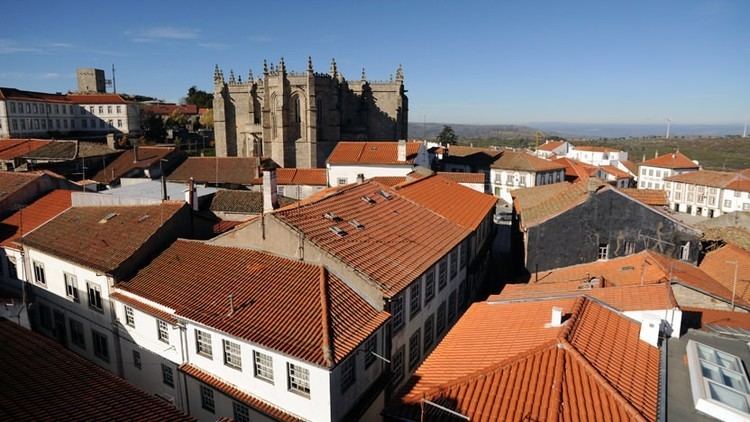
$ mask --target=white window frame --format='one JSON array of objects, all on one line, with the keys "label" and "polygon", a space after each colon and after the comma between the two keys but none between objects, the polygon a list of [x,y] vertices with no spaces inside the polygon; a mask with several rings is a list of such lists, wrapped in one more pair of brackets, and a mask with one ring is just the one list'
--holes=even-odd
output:
[{"label": "white window frame", "polygon": [[[696,410],[724,421],[743,420],[750,418],[750,383],[744,369],[742,361],[736,356],[705,344],[689,340],[686,347],[691,390]],[[746,413],[741,410],[713,397],[711,392],[712,387],[716,389],[722,389],[739,399],[744,399]],[[734,379],[744,386],[743,391],[727,383],[714,380],[703,375],[702,364],[706,363],[710,367],[714,367],[721,376]],[[708,353],[716,353],[715,362],[708,358]]]},{"label": "white window frame", "polygon": [[195,329],[196,353],[200,355],[209,359],[212,359],[212,337],[210,333],[197,329]]},{"label": "white window frame", "polygon": [[134,311],[132,307],[125,305],[124,306],[124,312],[126,325],[135,328]]},{"label": "white window frame", "polygon": [[597,259],[600,260],[607,260],[609,256],[609,243],[605,243],[607,244],[599,244],[598,246],[598,250]]},{"label": "white window frame", "polygon": [[159,319],[157,319],[157,334],[158,340],[159,340],[165,343],[169,344],[169,328],[168,324],[164,321]]},{"label": "white window frame", "polygon": [[254,350],[253,353],[253,360],[254,374],[255,378],[274,384],[273,358],[271,355],[267,354]]},{"label": "white window frame", "polygon": [[44,266],[44,264],[38,261],[32,259],[32,264],[34,275],[34,281],[39,284],[46,286],[46,276]]},{"label": "white window frame", "polygon": [[87,281],[87,294],[88,304],[89,308],[98,312],[103,312],[103,304],[101,294],[101,290],[100,286],[92,282]]},{"label": "white window frame", "polygon": [[224,365],[231,368],[242,371],[242,365],[241,348],[240,344],[222,338],[222,344]]},{"label": "white window frame", "polygon": [[310,383],[309,370],[299,365],[294,364],[290,362],[287,362],[287,386],[289,391],[309,398],[310,396]]},{"label": "white window frame", "polygon": [[75,275],[65,272],[63,272],[66,292],[66,296],[72,300],[77,303],[80,301],[79,293],[77,283],[77,278]]}]

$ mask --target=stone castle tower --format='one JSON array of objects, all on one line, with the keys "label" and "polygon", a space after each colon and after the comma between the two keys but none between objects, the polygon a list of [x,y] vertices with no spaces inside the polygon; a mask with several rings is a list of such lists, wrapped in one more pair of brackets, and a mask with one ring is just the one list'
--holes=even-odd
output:
[{"label": "stone castle tower", "polygon": [[269,157],[282,167],[323,167],[327,157],[339,140],[395,140],[407,138],[408,100],[405,94],[403,70],[400,65],[394,77],[387,81],[367,81],[363,70],[360,80],[347,81],[338,70],[333,59],[329,73],[315,73],[310,57],[306,72],[287,72],[283,57],[277,66],[269,65],[264,61],[262,78],[255,80],[251,70],[244,82],[231,71],[227,81],[217,64],[214,74],[214,126],[217,156],[258,156]]}]

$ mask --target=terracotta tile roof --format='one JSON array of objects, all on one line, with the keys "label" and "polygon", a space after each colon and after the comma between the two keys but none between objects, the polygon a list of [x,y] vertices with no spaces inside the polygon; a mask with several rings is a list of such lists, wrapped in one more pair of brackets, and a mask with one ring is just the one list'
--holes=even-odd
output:
[{"label": "terracotta tile roof", "polygon": [[588,287],[585,283],[578,281],[568,281],[570,282],[548,283],[511,284],[505,286],[500,294],[490,296],[486,301],[491,302],[503,302],[512,301],[535,300],[550,298],[570,298],[582,296],[587,296],[595,298],[621,311],[655,310],[672,309],[678,306],[668,283],[654,284],[647,285],[605,286]]},{"label": "terracotta tile roof", "polygon": [[589,196],[589,185],[593,184],[598,190],[609,189],[609,185],[597,179],[591,179],[586,182],[570,184],[566,182],[515,190],[510,193],[514,199],[514,205],[521,218],[521,224],[525,227],[532,227],[564,212],[586,201]]},{"label": "terracotta tile roof", "polygon": [[441,175],[434,175],[397,185],[393,188],[401,195],[429,209],[460,226],[473,231],[477,229],[482,222],[494,209],[497,203],[497,197],[475,191]]},{"label": "terracotta tile roof", "polygon": [[69,101],[78,104],[127,104],[128,102],[121,96],[117,94],[106,93],[94,93],[90,94],[67,94],[66,96]]},{"label": "terracotta tile roof", "polygon": [[21,90],[13,88],[0,87],[0,99],[5,99],[28,100],[49,102],[66,103],[70,103],[70,101],[65,94],[55,94],[38,92]]},{"label": "terracotta tile roof", "polygon": [[212,228],[214,234],[216,235],[221,234],[233,229],[238,226],[245,223],[250,221],[258,217],[251,217],[246,220],[234,221],[236,220],[221,220],[214,224]]},{"label": "terracotta tile roof", "polygon": [[450,179],[458,183],[471,183],[484,184],[486,176],[485,173],[453,172],[437,172],[437,175]]},{"label": "terracotta tile roof", "polygon": [[[304,421],[304,419],[293,415],[266,402],[211,374],[204,371],[192,364],[187,363],[180,366],[179,370],[190,376],[232,398],[249,406],[257,411],[278,421],[287,421],[291,422],[300,421]],[[234,420],[231,417],[226,420]]]},{"label": "terracotta tile roof", "polygon": [[102,184],[108,184],[125,177],[134,170],[145,169],[158,165],[160,160],[176,153],[176,147],[139,146],[137,150],[137,159],[135,159],[135,155],[133,150],[125,150],[114,160],[91,178]]},{"label": "terracotta tile roof", "polygon": [[546,151],[550,151],[550,152],[557,148],[564,145],[566,141],[546,141],[544,144],[539,146],[538,150]]},{"label": "terracotta tile roof", "polygon": [[638,175],[638,165],[632,161],[630,160],[619,160],[619,164],[620,162],[630,173],[634,175]]},{"label": "terracotta tile roof", "polygon": [[[259,214],[263,212],[264,201],[262,192],[235,190],[226,190],[222,189],[217,191],[213,197],[210,206],[210,210],[216,212],[223,212],[249,214]],[[281,207],[296,203],[295,199],[279,196],[278,201]]]},{"label": "terracotta tile roof", "polygon": [[706,254],[699,266],[701,270],[723,285],[727,290],[732,291],[735,277],[735,266],[732,262],[737,262],[737,274],[736,295],[750,303],[750,251],[741,248],[732,244],[727,244],[722,247]]},{"label": "terracotta tile roof", "polygon": [[[19,240],[25,245],[84,266],[107,273],[114,272],[137,251],[158,231],[185,206],[185,202],[165,201],[158,205],[72,207]],[[171,235],[177,236],[178,232]]]},{"label": "terracotta tile roof", "polygon": [[646,166],[663,168],[674,169],[697,169],[700,167],[686,156],[678,151],[672,153],[668,153],[640,163],[640,166]]},{"label": "terracotta tile roof", "polygon": [[404,176],[376,176],[367,180],[379,183],[386,186],[391,187],[404,182],[408,179]]},{"label": "terracotta tile roof", "polygon": [[712,187],[723,188],[727,188],[742,191],[750,191],[750,179],[738,172],[731,172],[704,170],[694,171],[696,172],[685,173],[665,178],[664,180],[668,181]]},{"label": "terracotta tile roof", "polygon": [[619,191],[630,197],[650,206],[668,206],[669,204],[667,197],[667,193],[665,190],[651,189],[625,188],[619,188]]},{"label": "terracotta tile roof", "polygon": [[628,173],[621,170],[614,166],[610,165],[605,165],[603,166],[599,166],[600,169],[606,173],[610,174],[614,176],[618,179],[629,179],[633,177]]},{"label": "terracotta tile roof", "polygon": [[566,180],[573,182],[579,181],[584,181],[596,175],[597,171],[597,167],[583,162],[565,157],[561,157],[553,160],[552,161],[565,167],[565,172]]},{"label": "terracotta tile roof", "polygon": [[33,139],[2,139],[0,142],[0,160],[12,160],[26,155],[50,143],[50,141]]},{"label": "terracotta tile roof", "polygon": [[178,320],[174,313],[174,310],[167,311],[151,304],[147,303],[143,300],[140,300],[116,290],[110,293],[110,298],[119,302],[130,306],[150,315],[154,316],[165,321],[173,324],[177,324]]},{"label": "terracotta tile roof", "polygon": [[502,154],[505,149],[495,149],[475,147],[458,145],[451,145],[448,149],[449,155],[455,157],[469,157],[473,156],[480,155],[493,160]]},{"label": "terracotta tile roof", "polygon": [[45,172],[24,172],[0,171],[0,200],[22,189],[27,185],[36,181],[36,180],[45,176]]},{"label": "terracotta tile roof", "polygon": [[525,152],[519,151],[514,151],[506,150],[491,164],[491,168],[539,172],[540,171],[562,170],[566,167],[559,163],[537,157]]},{"label": "terracotta tile roof", "polygon": [[573,148],[575,150],[589,152],[620,152],[620,150],[608,147],[601,146],[587,145],[574,145]]},{"label": "terracotta tile roof", "polygon": [[[254,250],[217,246],[195,241],[178,240],[130,280],[118,284],[118,288],[175,310],[176,315],[324,367],[331,367],[340,362],[387,320],[389,314],[376,311],[338,278],[316,265],[280,257]],[[331,344],[333,361],[329,361],[322,347],[326,342]],[[235,310],[229,315],[228,294],[233,296]],[[328,328],[323,320],[330,320]]]},{"label": "terracotta tile roof", "polygon": [[179,104],[157,103],[152,104],[147,104],[143,106],[144,110],[155,114],[168,116],[169,115],[176,111],[178,111],[186,115],[199,115],[198,106],[194,104]]},{"label": "terracotta tile roof", "polygon": [[253,180],[259,175],[259,167],[260,163],[257,157],[189,157],[167,177],[167,180],[178,182],[187,182],[191,176],[198,183],[249,185],[253,184]]},{"label": "terracotta tile roof", "polygon": [[[646,250],[635,254],[613,259],[582,264],[550,270],[531,275],[529,280],[536,280],[540,283],[579,282],[587,281],[593,278],[599,278],[608,286],[620,286],[676,282],[701,290],[707,293],[731,301],[731,291],[699,268],[686,262],[671,258],[650,250]],[[746,302],[738,297],[738,303],[747,306]]]},{"label": "terracotta tile roof", "polygon": [[23,234],[27,234],[56,216],[71,207],[71,191],[63,190],[53,190],[22,209],[9,216],[0,222],[0,246],[6,247],[19,248],[18,240]]},{"label": "terracotta tile roof", "polygon": [[725,311],[720,310],[690,307],[683,307],[682,310],[686,318],[690,318],[696,315],[698,324],[696,328],[708,329],[712,327],[716,328],[723,327],[736,328],[750,331],[750,313],[745,312]]},{"label": "terracotta tile roof", "polygon": [[413,164],[419,151],[423,144],[419,142],[406,142],[406,161],[402,162],[397,160],[397,154],[398,142],[369,142],[361,141],[357,142],[349,141],[339,141],[336,146],[329,156],[326,162],[333,165],[364,164]]},{"label": "terracotta tile roof", "polygon": [[[399,292],[443,257],[469,235],[470,231],[456,224],[433,211],[403,196],[397,191],[372,181],[329,189],[289,207],[277,210],[272,214],[295,229],[302,232],[308,240],[363,274],[379,286],[383,293],[390,296]],[[323,216],[327,213],[335,213],[342,221],[331,221]],[[331,230],[335,225],[347,233],[342,238]],[[355,220],[361,224],[363,228],[356,228],[350,223]],[[391,198],[383,197],[381,191]],[[368,197],[372,204],[363,198]]]},{"label": "terracotta tile roof", "polygon": [[[54,341],[25,329],[0,317],[0,362],[0,378],[7,381],[0,386],[0,420],[24,420],[45,421],[80,420],[194,421],[166,402],[131,385],[108,371],[68,350]],[[64,392],[65,399],[61,403],[61,392]]]},{"label": "terracotta tile roof", "polygon": [[42,146],[29,153],[23,155],[24,158],[33,159],[70,160],[77,158],[99,157],[100,156],[120,153],[120,151],[111,149],[105,144],[97,142],[89,142],[70,140],[57,140],[47,142]]},{"label": "terracotta tile roof", "polygon": [[[327,186],[327,170],[322,168],[276,168],[276,173],[277,185],[297,185],[320,186]],[[263,185],[263,180],[262,175],[253,179],[252,184],[255,185]]]},{"label": "terracotta tile roof", "polygon": [[[659,349],[639,340],[640,324],[591,300],[582,298],[562,305],[564,312],[572,315],[561,327],[548,327],[552,306],[561,306],[560,301],[496,304],[479,303],[473,305],[417,370],[403,394],[386,407],[386,415],[416,420],[420,415],[420,401],[424,398],[479,421],[520,420],[598,421],[605,420],[655,420],[657,416],[659,388]],[[429,420],[453,420],[450,414],[426,405],[424,416]],[[525,347],[512,354],[504,353],[508,344],[524,343]],[[505,336],[511,327],[520,327],[510,330],[515,336]],[[474,353],[477,348],[484,353]],[[528,334],[524,327],[532,329]]]}]

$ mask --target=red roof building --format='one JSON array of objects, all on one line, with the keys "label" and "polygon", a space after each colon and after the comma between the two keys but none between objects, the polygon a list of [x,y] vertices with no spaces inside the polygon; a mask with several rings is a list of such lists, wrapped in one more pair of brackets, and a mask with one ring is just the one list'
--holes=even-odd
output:
[{"label": "red roof building", "polygon": [[17,211],[0,222],[0,245],[7,248],[20,249],[21,245],[17,242],[21,237],[31,232],[71,207],[71,191],[67,190],[53,190],[27,206]]}]

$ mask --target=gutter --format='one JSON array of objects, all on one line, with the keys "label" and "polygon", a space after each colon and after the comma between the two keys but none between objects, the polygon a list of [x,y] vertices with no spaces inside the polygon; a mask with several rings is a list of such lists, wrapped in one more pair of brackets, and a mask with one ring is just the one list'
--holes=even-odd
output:
[{"label": "gutter", "polygon": [[658,421],[667,421],[667,406],[668,372],[668,344],[669,338],[665,335],[663,338],[663,345],[660,351],[660,366],[659,375],[660,379],[658,407]]}]

